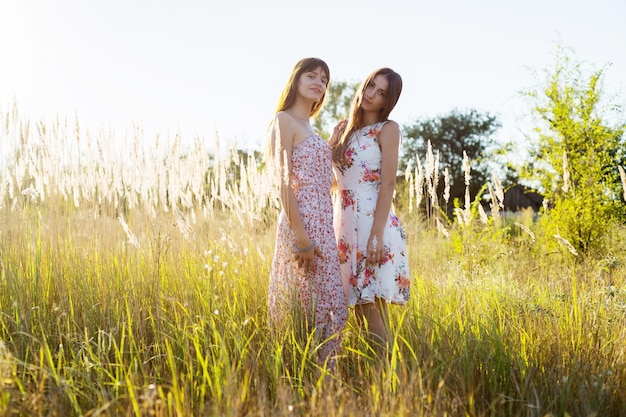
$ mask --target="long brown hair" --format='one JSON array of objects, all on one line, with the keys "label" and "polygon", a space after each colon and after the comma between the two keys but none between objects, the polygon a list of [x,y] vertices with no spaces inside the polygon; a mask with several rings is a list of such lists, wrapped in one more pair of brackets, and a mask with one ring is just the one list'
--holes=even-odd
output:
[{"label": "long brown hair", "polygon": [[356,131],[363,127],[363,111],[361,107],[362,98],[368,85],[373,81],[376,76],[381,75],[385,76],[388,82],[388,86],[385,98],[385,103],[378,115],[377,122],[388,120],[389,115],[397,103],[402,90],[402,81],[401,76],[390,68],[380,68],[371,73],[361,85],[355,95],[351,105],[348,122],[343,134],[333,148],[333,161],[342,166],[345,162],[345,154],[350,144],[349,137]]},{"label": "long brown hair", "polygon": [[[325,72],[328,79],[330,82],[330,73],[328,65],[322,60],[318,58],[304,58],[297,62],[293,69],[289,78],[282,92],[276,109],[276,113],[290,108],[294,103],[296,99],[297,88],[297,84],[302,74],[321,68]],[[324,103],[326,96],[326,90],[320,100],[313,104],[310,113],[310,117],[313,117],[319,113]]]}]

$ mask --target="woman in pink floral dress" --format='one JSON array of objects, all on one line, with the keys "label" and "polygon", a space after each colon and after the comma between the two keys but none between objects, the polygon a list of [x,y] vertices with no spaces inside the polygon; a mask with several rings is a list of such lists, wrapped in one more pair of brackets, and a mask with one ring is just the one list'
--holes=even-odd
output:
[{"label": "woman in pink floral dress", "polygon": [[382,68],[373,72],[361,86],[352,103],[349,119],[339,123],[330,141],[333,151],[333,163],[338,192],[335,204],[334,224],[338,247],[343,281],[346,288],[349,305],[354,306],[357,316],[367,322],[368,330],[385,350],[388,339],[388,303],[404,304],[410,299],[410,279],[404,230],[392,209],[392,199],[394,194],[401,135],[399,125],[388,117],[398,100],[402,87],[401,76],[389,68]]},{"label": "woman in pink floral dress", "polygon": [[281,96],[275,116],[271,124],[271,138],[272,164],[277,170],[277,181],[280,185],[282,209],[278,220],[275,251],[271,266],[269,289],[269,318],[271,326],[279,326],[290,315],[299,310],[303,312],[307,327],[315,327],[316,334],[322,342],[319,357],[321,363],[333,368],[341,343],[341,333],[347,322],[347,306],[342,286],[336,242],[333,227],[331,189],[333,179],[332,164],[332,152],[329,145],[312,130],[309,120],[319,112],[324,100],[329,79],[329,69],[325,62],[316,58],[305,58],[297,63]]}]

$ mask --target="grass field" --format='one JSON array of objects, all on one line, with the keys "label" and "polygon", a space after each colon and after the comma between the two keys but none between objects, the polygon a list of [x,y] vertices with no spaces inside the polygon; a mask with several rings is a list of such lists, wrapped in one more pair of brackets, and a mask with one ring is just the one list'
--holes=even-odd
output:
[{"label": "grass field", "polygon": [[[277,211],[261,171],[252,160],[240,161],[230,154],[213,161],[201,140],[186,149],[175,139],[156,142],[136,132],[127,145],[114,145],[109,134],[88,135],[74,122],[35,123],[22,120],[14,109],[3,116],[0,142],[4,154],[0,209],[0,415],[105,416],[626,416],[626,255],[622,246],[600,258],[577,257],[562,245],[544,245],[547,239],[529,212],[506,218],[446,224],[448,237],[415,210],[399,212],[408,237],[413,297],[406,307],[392,307],[393,350],[383,362],[376,360],[363,332],[351,317],[345,333],[337,374],[331,375],[316,365],[315,352],[320,342],[302,329],[297,320],[282,334],[271,333],[267,323],[267,289]],[[615,230],[616,241],[626,241],[626,231]],[[242,181],[232,180],[235,168]]]}]

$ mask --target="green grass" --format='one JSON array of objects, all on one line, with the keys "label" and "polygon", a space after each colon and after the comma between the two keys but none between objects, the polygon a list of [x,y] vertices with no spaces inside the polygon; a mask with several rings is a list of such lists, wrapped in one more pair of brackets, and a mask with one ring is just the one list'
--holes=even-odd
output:
[{"label": "green grass", "polygon": [[[610,268],[591,260],[574,262],[568,252],[540,254],[531,242],[492,240],[463,251],[405,214],[413,279],[412,301],[405,307],[392,306],[393,351],[380,363],[352,317],[346,330],[338,374],[331,377],[314,362],[318,340],[299,326],[297,318],[283,333],[272,333],[267,324],[266,293],[274,234],[273,227],[251,231],[229,217],[195,224],[196,238],[190,242],[172,224],[172,215],[156,219],[136,214],[130,226],[141,243],[139,247],[128,244],[120,224],[106,218],[87,219],[77,210],[66,218],[48,217],[43,212],[27,209],[11,213],[11,223],[4,223],[1,235],[0,303],[2,352],[0,410],[6,415],[309,415],[313,416],[482,415],[623,415],[626,411],[626,368],[624,364],[626,304],[623,258]],[[475,258],[470,270],[467,257]]]},{"label": "green grass", "polygon": [[[600,257],[576,256],[526,214],[481,223],[476,215],[466,224],[446,224],[449,238],[438,232],[433,218],[424,219],[405,209],[400,214],[408,239],[413,296],[405,307],[391,306],[392,349],[383,360],[376,359],[376,350],[351,315],[335,375],[315,361],[320,342],[297,310],[281,329],[269,329],[267,317],[267,291],[277,212],[262,169],[252,161],[211,159],[201,140],[185,155],[177,139],[170,149],[161,142],[142,148],[142,138],[136,137],[129,149],[114,150],[110,136],[88,136],[62,122],[30,126],[13,111],[2,116],[0,140],[4,154],[0,192],[0,415],[49,416],[622,416],[626,415],[626,234],[623,225],[610,231],[615,250]],[[240,182],[232,181],[232,166],[239,168]]]}]

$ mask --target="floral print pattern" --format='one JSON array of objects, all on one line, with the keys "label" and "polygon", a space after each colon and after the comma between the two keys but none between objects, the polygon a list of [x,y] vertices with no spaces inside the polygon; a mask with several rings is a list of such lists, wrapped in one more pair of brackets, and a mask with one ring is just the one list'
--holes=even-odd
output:
[{"label": "floral print pattern", "polygon": [[341,333],[346,325],[348,313],[341,278],[337,246],[333,229],[333,210],[330,190],[333,176],[332,169],[331,150],[327,142],[316,135],[310,135],[292,149],[292,169],[290,180],[306,230],[310,238],[316,242],[322,253],[322,257],[315,257],[313,272],[308,273],[298,266],[293,257],[293,252],[296,240],[284,210],[280,213],[277,227],[275,251],[271,266],[269,289],[269,318],[271,323],[280,323],[286,314],[291,314],[294,310],[294,302],[307,314],[309,322],[315,325],[317,334],[324,343],[319,350],[322,361],[328,358],[331,362],[338,353],[341,343]]},{"label": "floral print pattern", "polygon": [[380,188],[382,155],[379,144],[379,134],[385,122],[380,122],[361,129],[353,134],[346,152],[347,162],[340,166],[334,165],[334,172],[337,180],[338,190],[334,205],[334,227],[337,240],[342,278],[349,288],[348,301],[349,305],[373,302],[377,296],[391,303],[404,304],[409,301],[411,284],[406,247],[406,236],[400,221],[394,213],[390,211],[383,237],[384,241],[384,252],[382,261],[375,267],[366,267],[366,248],[374,218],[374,213]]}]

